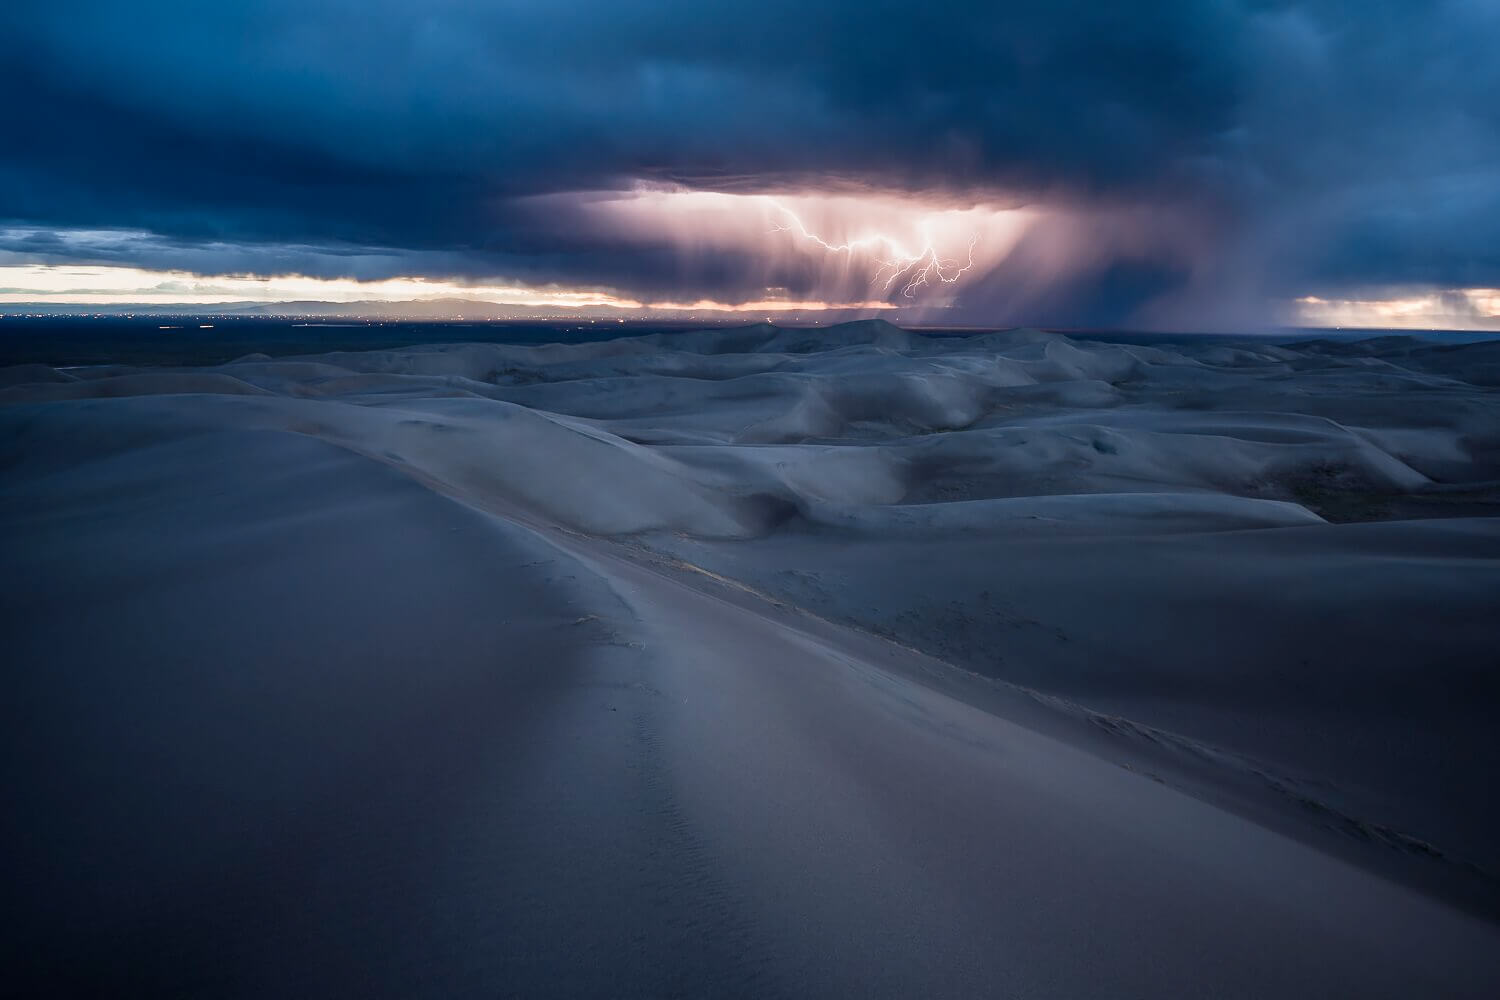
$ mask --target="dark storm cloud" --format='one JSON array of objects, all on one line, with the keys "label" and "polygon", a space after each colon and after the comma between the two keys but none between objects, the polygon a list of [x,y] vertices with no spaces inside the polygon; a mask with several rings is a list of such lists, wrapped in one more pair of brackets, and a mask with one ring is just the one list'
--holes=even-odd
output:
[{"label": "dark storm cloud", "polygon": [[1145,207],[1195,215],[1218,238],[1221,257],[1194,270],[1172,260],[1103,263],[1096,288],[1068,286],[1095,321],[1196,281],[1254,271],[1258,294],[1291,294],[1306,285],[1420,282],[1500,285],[1499,64],[1500,5],[1489,0],[1395,3],[1124,2],[1120,3],[657,2],[220,2],[20,2],[5,9],[7,59],[0,61],[0,217],[20,226],[141,229],[160,235],[140,263],[199,247],[208,266],[232,270],[283,257],[319,275],[422,273],[606,283],[630,290],[736,293],[739,261],[726,252],[686,264],[671,246],[626,246],[523,209],[522,195],[621,186],[642,177],[728,190],[864,185],[921,191],[1003,191],[1019,201]]}]

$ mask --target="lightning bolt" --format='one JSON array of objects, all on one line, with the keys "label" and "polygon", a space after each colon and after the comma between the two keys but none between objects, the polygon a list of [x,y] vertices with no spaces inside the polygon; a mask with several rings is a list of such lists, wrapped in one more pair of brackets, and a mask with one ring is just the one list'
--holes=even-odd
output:
[{"label": "lightning bolt", "polygon": [[883,288],[888,291],[900,280],[906,279],[900,290],[903,297],[912,298],[918,289],[935,281],[947,284],[955,283],[974,266],[973,250],[978,241],[977,233],[970,235],[965,260],[942,256],[930,238],[915,252],[895,238],[879,233],[863,238],[836,244],[830,243],[809,229],[797,213],[779,202],[773,202],[773,207],[785,216],[787,221],[773,226],[772,232],[790,232],[832,253],[852,254],[866,249],[883,253],[875,258],[879,266],[871,281],[872,286],[884,279]]}]

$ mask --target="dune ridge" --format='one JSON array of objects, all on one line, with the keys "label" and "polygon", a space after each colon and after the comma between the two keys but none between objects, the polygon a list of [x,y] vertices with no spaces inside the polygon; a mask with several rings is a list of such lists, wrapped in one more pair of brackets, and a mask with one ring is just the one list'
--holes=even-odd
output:
[{"label": "dune ridge", "polygon": [[1500,342],[1440,348],[1409,339],[1132,345],[1018,330],[939,338],[872,321],[813,331],[758,326],[563,345],[460,344],[286,358],[257,355],[211,368],[0,369],[0,512],[11,546],[4,608],[17,685],[7,716],[12,878],[33,921],[17,944],[19,976],[70,975],[74,986],[261,993],[346,988],[397,995],[491,989],[572,995],[696,993],[1069,996],[1111,981],[1122,993],[1488,995],[1497,982],[1496,810],[1486,791],[1496,765],[1500,615]]}]

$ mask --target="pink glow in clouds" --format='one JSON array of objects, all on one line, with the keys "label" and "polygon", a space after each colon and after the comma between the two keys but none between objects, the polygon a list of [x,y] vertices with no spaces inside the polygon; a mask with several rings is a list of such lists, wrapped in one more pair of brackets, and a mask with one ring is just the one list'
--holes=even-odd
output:
[{"label": "pink glow in clouds", "polygon": [[[913,193],[852,188],[763,192],[728,192],[639,183],[625,190],[560,193],[523,200],[521,207],[552,232],[576,233],[589,244],[667,252],[679,262],[672,279],[685,289],[712,289],[702,297],[755,311],[769,302],[788,300],[867,310],[896,307],[906,322],[944,322],[982,317],[985,322],[1029,321],[1106,269],[1122,264],[1162,267],[1183,278],[1173,295],[1194,294],[1214,257],[1212,236],[1192,214],[1150,205],[1088,203],[1062,198],[1022,202],[1002,194]],[[1169,323],[1174,306],[1169,296],[1149,306]]]},{"label": "pink glow in clouds", "polygon": [[[1183,311],[1198,317],[1233,300],[1221,275],[1213,272],[1215,240],[1192,215],[1152,205],[1090,204],[1062,199],[1022,204],[998,194],[906,193],[835,187],[825,191],[723,192],[639,183],[625,190],[568,192],[511,201],[504,210],[530,216],[539,248],[598,251],[598,267],[576,271],[569,280],[533,283],[498,270],[494,276],[399,275],[372,279],[132,268],[108,264],[72,265],[0,260],[0,304],[200,304],[313,300],[369,304],[376,312],[382,302],[472,300],[514,308],[516,316],[606,310],[646,315],[743,314],[760,317],[818,312],[897,315],[905,323],[1029,323],[1051,315],[1080,313],[1090,288],[1113,267],[1162,268],[1165,294],[1131,306],[1167,326]],[[1186,311],[1173,303],[1194,294],[1200,299]]]},{"label": "pink glow in clouds", "polygon": [[788,274],[798,281],[799,298],[872,307],[921,298],[943,303],[965,279],[993,271],[1044,213],[1035,207],[980,202],[960,204],[916,196],[881,193],[730,193],[643,185],[625,191],[569,193],[530,199],[528,207],[568,226],[622,244],[671,245],[689,262],[695,255],[734,252],[753,262],[743,287],[774,295],[786,291]]}]

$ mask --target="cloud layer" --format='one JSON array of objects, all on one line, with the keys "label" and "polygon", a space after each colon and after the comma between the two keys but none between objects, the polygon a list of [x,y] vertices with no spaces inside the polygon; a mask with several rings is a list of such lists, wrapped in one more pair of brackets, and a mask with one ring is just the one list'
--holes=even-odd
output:
[{"label": "cloud layer", "polygon": [[760,231],[729,240],[744,214],[687,233],[668,216],[618,226],[619,207],[707,191],[740,198],[843,199],[837,239],[860,238],[884,224],[872,216],[901,200],[939,212],[1028,210],[1035,218],[997,249],[983,234],[984,266],[928,301],[959,321],[1235,325],[1274,320],[1278,304],[1309,295],[1364,301],[1393,288],[1500,288],[1500,59],[1500,5],[1490,0],[1417,2],[864,3],[510,2],[115,2],[20,3],[7,9],[8,57],[0,66],[0,254],[5,264],[106,263],[208,274],[287,274],[370,280],[406,276],[605,290],[635,299],[850,296],[849,263]]}]

